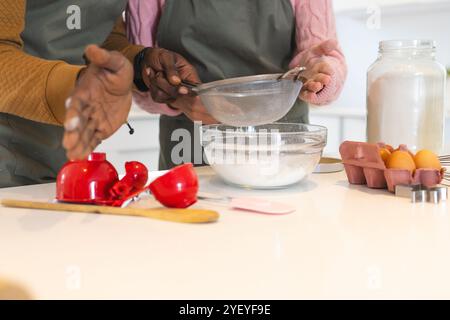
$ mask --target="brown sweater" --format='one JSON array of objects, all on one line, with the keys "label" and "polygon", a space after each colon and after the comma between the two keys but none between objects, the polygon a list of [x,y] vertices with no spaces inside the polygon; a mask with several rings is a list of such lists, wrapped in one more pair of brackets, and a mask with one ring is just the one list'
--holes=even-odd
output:
[{"label": "brown sweater", "polygon": [[[74,66],[61,61],[53,61],[45,60],[26,54],[23,50],[24,44],[20,35],[24,29],[25,21],[26,0],[0,0],[0,112],[12,114],[31,120],[44,123],[59,125],[63,124],[65,113],[64,102],[73,89],[78,73],[82,66]],[[129,44],[125,32],[125,26],[120,16],[113,31],[103,45],[107,49],[121,51],[131,62],[134,57],[143,47]]]}]

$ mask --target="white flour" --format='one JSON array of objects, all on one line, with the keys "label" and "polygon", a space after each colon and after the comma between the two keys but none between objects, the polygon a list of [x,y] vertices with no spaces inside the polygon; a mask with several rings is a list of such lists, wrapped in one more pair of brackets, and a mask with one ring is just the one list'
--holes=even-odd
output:
[{"label": "white flour", "polygon": [[433,72],[426,72],[420,73],[416,70],[411,70],[406,67],[403,69],[393,70],[382,75],[369,86],[367,103],[368,111],[368,139],[370,143],[383,142],[395,146],[406,143],[411,150],[428,149],[440,154],[443,143],[444,101],[442,77]]},{"label": "white flour", "polygon": [[[253,146],[254,149],[249,152],[250,147],[240,146],[233,146],[227,149],[221,144],[214,143],[204,149],[209,162],[218,175],[228,182],[237,185],[256,188],[276,188],[288,186],[299,182],[307,177],[313,171],[320,160],[321,152],[310,154],[301,153],[301,146],[290,145],[281,147],[281,152],[268,155],[267,154],[264,146]],[[225,157],[223,150],[228,150]],[[213,151],[219,150],[218,154]]]}]

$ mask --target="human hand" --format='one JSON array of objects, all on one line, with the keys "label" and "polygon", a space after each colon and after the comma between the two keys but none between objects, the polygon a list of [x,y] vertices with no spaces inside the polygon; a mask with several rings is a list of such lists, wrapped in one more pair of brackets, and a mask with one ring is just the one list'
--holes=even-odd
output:
[{"label": "human hand", "polygon": [[301,99],[307,102],[312,102],[317,100],[317,96],[325,87],[331,83],[334,71],[330,63],[326,60],[326,56],[335,50],[339,50],[337,42],[334,40],[328,40],[312,48],[309,53],[304,56],[299,65],[306,67],[306,69],[300,76],[305,79],[300,95]]},{"label": "human hand", "polygon": [[63,142],[68,158],[72,160],[82,159],[88,156],[103,140],[108,138],[126,122],[131,106],[132,96],[133,68],[127,59],[121,54],[117,52],[109,52],[94,45],[89,45],[84,52],[91,64],[82,71],[73,92],[66,102],[67,109]]},{"label": "human hand", "polygon": [[178,98],[172,103],[170,105],[171,107],[184,113],[187,117],[193,121],[199,121],[203,124],[216,124],[219,122],[209,114],[198,96],[188,95],[183,95]]},{"label": "human hand", "polygon": [[196,84],[201,82],[194,67],[185,59],[180,55],[170,51],[160,48],[148,48],[146,52],[143,65],[142,76],[144,82],[150,90],[153,100],[159,103],[170,103],[176,100],[181,95],[187,95],[189,92],[188,88],[179,85],[184,81]]}]

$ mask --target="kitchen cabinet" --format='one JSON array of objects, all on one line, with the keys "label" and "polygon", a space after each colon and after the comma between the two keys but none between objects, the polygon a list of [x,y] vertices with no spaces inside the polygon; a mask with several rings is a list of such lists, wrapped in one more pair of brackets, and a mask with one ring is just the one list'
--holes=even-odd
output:
[{"label": "kitchen cabinet", "polygon": [[[159,148],[159,143],[158,139],[159,131],[159,117],[135,108],[131,113],[129,118],[130,122],[137,132],[131,137],[128,132],[128,128],[124,126],[117,133],[107,140],[102,143],[96,151],[107,152],[109,161],[122,172],[125,161],[139,161],[145,164],[152,170],[157,170],[158,166]],[[312,107],[310,113],[310,123],[327,127],[328,131],[328,136],[327,145],[323,153],[328,156],[339,156],[339,147],[342,142],[347,140],[356,141],[366,141],[366,113],[365,108],[346,108],[329,106],[327,107]],[[445,147],[444,150],[445,154],[450,154],[450,117],[446,117]]]},{"label": "kitchen cabinet", "polygon": [[324,155],[335,156],[339,156],[339,147],[342,142],[347,140],[356,141],[366,141],[366,113],[365,109],[355,109],[327,106],[323,107],[312,107],[310,110],[310,123],[327,127],[328,131],[328,139],[326,148],[324,150]]},{"label": "kitchen cabinet", "polygon": [[[129,117],[129,121],[135,130],[135,135],[129,136],[128,129],[125,125],[114,135],[99,146],[97,151],[102,152],[107,152],[108,159],[117,168],[121,171],[126,161],[139,161],[145,164],[152,170],[157,170],[158,166],[159,146],[158,136],[159,134],[159,119],[158,115],[153,115],[139,109],[135,106],[132,110]],[[323,152],[327,155],[337,156],[341,141],[349,140],[365,141],[366,126],[364,109],[337,108],[331,107],[315,107],[311,108],[310,121],[313,124],[325,126],[328,130],[328,137],[327,146]]]},{"label": "kitchen cabinet", "polygon": [[136,132],[130,136],[128,127],[124,126],[110,138],[105,141],[98,147],[96,151],[101,152],[106,152],[109,160],[115,167],[121,171],[126,161],[139,161],[145,164],[151,170],[158,170],[159,146],[159,116],[147,113],[134,105],[129,117],[129,122]]},{"label": "kitchen cabinet", "polygon": [[[233,188],[222,183],[208,167],[198,169],[201,190],[226,196],[250,196],[288,203],[297,208],[295,213],[282,216],[273,216],[230,210],[226,207],[202,202],[196,206],[216,210],[222,215],[217,223],[201,225],[179,224],[141,218],[0,208],[0,277],[23,284],[35,298],[46,299],[331,299],[450,299],[450,207],[445,204],[412,204],[408,199],[398,198],[383,190],[371,190],[361,186],[349,186],[343,173],[313,175],[308,181],[288,189],[265,191],[256,191]],[[46,202],[54,196],[54,184],[0,190],[0,198],[32,199]]]}]

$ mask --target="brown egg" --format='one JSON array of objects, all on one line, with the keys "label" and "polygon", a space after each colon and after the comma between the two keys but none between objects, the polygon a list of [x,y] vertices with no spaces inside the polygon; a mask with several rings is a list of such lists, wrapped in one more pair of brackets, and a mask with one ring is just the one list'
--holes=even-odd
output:
[{"label": "brown egg", "polygon": [[421,150],[415,155],[414,160],[415,164],[417,168],[421,168],[434,169],[441,170],[442,166],[437,155],[432,152],[428,150]]},{"label": "brown egg", "polygon": [[391,152],[392,153],[396,151],[404,151],[409,153],[412,158],[414,158],[414,154],[408,149],[406,145],[400,145],[398,148]]},{"label": "brown egg", "polygon": [[387,162],[390,156],[391,156],[391,152],[386,148],[380,148],[380,155],[385,164],[387,165]]},{"label": "brown egg", "polygon": [[408,170],[412,172],[416,169],[416,166],[413,158],[408,151],[394,151],[396,152],[392,153],[387,162],[387,168],[394,169],[403,169]]},{"label": "brown egg", "polygon": [[391,153],[395,152],[394,151],[394,148],[390,145],[385,145],[384,148],[386,149]]}]

